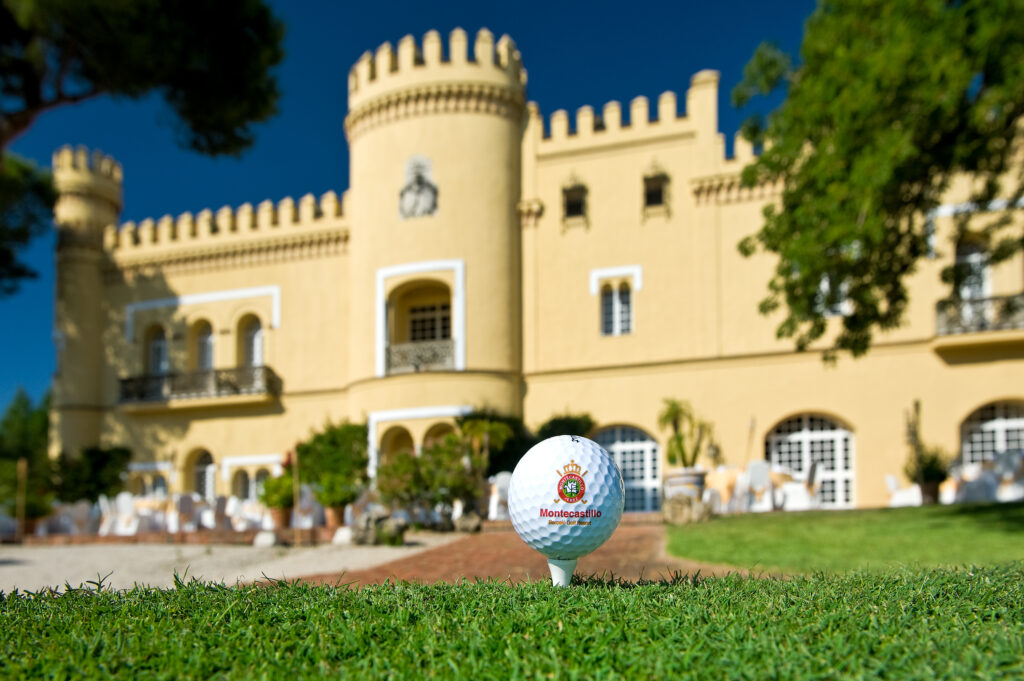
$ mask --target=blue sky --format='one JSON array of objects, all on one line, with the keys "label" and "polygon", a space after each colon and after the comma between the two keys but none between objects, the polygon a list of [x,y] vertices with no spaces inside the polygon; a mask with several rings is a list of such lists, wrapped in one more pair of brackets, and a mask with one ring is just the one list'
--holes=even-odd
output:
[{"label": "blue sky", "polygon": [[[277,72],[283,95],[278,116],[258,128],[256,145],[238,159],[208,159],[175,146],[168,113],[157,95],[140,101],[101,99],[47,113],[10,149],[48,166],[53,151],[62,144],[83,144],[109,153],[125,166],[125,202],[122,221],[281,198],[348,188],[348,152],[343,130],[349,69],[363,52],[411,33],[418,38],[432,28],[445,35],[458,25],[472,34],[482,27],[514,38],[529,74],[528,98],[537,102],[545,116],[558,109],[574,110],[588,104],[598,109],[607,101],[627,102],[640,94],[653,99],[667,89],[683,94],[693,73],[708,68],[721,71],[720,128],[730,140],[746,113],[732,109],[728,98],[754,48],[767,39],[795,54],[798,50],[804,21],[814,8],[813,0],[761,3],[729,1],[625,4],[605,1],[529,3],[403,2],[353,4],[309,1],[272,3],[287,26],[286,55]],[[0,338],[0,409],[6,406],[19,385],[37,400],[48,388],[55,363],[52,339],[54,270],[53,234],[34,242],[25,255],[41,277],[23,285],[18,294],[0,300],[5,331]]]}]

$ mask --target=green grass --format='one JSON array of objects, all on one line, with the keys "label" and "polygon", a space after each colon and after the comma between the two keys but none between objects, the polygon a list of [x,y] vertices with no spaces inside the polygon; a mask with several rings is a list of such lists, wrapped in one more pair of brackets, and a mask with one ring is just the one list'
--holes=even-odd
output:
[{"label": "green grass", "polygon": [[764,580],[735,577],[628,585],[591,580],[560,591],[542,583],[511,586],[493,582],[419,586],[401,584],[357,589],[295,585],[233,588],[185,582],[170,590],[141,589],[122,591],[72,590],[64,594],[7,595],[0,598],[0,678],[70,678],[209,679],[300,678],[601,679],[626,678],[763,679],[883,678],[890,679],[954,678],[961,679],[1022,678],[1024,671],[1024,564],[972,570],[893,571],[884,575],[862,573]]},{"label": "green grass", "polygon": [[669,553],[694,560],[726,564],[758,571],[810,572],[823,571],[877,570],[903,565],[921,567],[963,565],[984,565],[1024,560],[1024,504],[995,504],[865,510],[861,511],[752,514],[716,518],[708,523],[669,528]]}]

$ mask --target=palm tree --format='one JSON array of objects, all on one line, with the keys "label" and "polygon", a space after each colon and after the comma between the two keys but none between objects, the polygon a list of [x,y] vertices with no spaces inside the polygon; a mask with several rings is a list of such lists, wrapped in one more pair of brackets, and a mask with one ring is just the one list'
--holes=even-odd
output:
[{"label": "palm tree", "polygon": [[665,397],[663,409],[658,418],[659,427],[663,430],[670,429],[671,433],[668,442],[667,455],[669,463],[675,465],[678,461],[685,467],[690,468],[694,466],[705,445],[714,438],[711,424],[697,417],[692,407],[688,401]]}]

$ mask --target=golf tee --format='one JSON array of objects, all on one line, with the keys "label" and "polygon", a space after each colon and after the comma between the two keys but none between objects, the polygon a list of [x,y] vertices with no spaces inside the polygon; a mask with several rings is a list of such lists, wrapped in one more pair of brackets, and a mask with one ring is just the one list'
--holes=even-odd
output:
[{"label": "golf tee", "polygon": [[557,587],[561,586],[564,587],[569,585],[571,581],[578,559],[560,559],[548,558],[548,564],[551,574],[553,585]]}]

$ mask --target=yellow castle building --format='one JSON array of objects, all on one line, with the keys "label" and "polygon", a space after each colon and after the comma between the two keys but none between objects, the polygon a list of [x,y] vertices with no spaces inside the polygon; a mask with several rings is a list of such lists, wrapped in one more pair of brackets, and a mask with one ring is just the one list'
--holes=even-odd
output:
[{"label": "yellow castle building", "polygon": [[[760,227],[762,207],[777,198],[779,187],[740,188],[739,171],[754,158],[751,146],[738,137],[730,159],[717,121],[718,72],[694,74],[682,102],[667,91],[653,104],[639,96],[624,108],[617,102],[544,117],[526,98],[526,73],[512,40],[481,30],[473,40],[456,28],[443,51],[441,35],[431,30],[419,43],[410,36],[364,55],[349,73],[346,125],[352,186],[344,191],[117,225],[122,202],[122,169],[108,156],[64,147],[54,157],[59,229],[57,299],[58,367],[53,388],[52,449],[74,452],[91,445],[130,447],[135,488],[251,496],[261,477],[278,473],[286,451],[330,419],[368,423],[371,474],[382,458],[452,430],[455,417],[481,407],[521,416],[531,428],[558,414],[587,412],[598,422],[592,436],[615,455],[627,483],[627,510],[656,509],[668,463],[657,419],[664,397],[686,399],[713,425],[724,461],[739,466],[764,457],[803,476],[818,461],[823,507],[883,506],[888,500],[884,477],[901,473],[907,454],[905,413],[920,399],[922,438],[975,462],[1024,443],[1024,312],[1005,314],[999,300],[1024,300],[1024,265],[1020,257],[998,268],[986,268],[983,249],[949,244],[953,215],[966,208],[955,195],[933,215],[937,249],[913,277],[905,326],[879,338],[866,358],[824,365],[820,351],[797,353],[757,311],[773,266],[770,256],[741,257],[736,243]],[[936,304],[949,293],[938,275],[956,257],[978,265],[963,304],[947,309]]]}]

